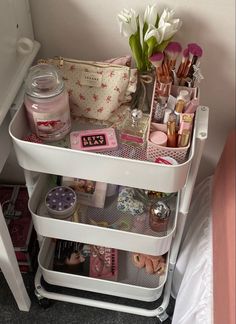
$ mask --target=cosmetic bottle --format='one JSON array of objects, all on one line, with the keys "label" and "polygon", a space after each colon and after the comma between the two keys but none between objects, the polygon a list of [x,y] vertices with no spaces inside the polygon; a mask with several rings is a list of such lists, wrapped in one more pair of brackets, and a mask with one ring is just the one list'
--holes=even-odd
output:
[{"label": "cosmetic bottle", "polygon": [[173,110],[169,108],[166,108],[164,114],[163,122],[161,123],[166,124],[167,124],[167,123],[169,119],[170,114],[173,113]]},{"label": "cosmetic bottle", "polygon": [[167,125],[167,147],[176,147],[177,145],[177,135],[178,135],[176,131],[176,115],[173,113],[171,113],[168,120]]},{"label": "cosmetic bottle", "polygon": [[188,129],[184,129],[181,134],[178,135],[178,147],[186,147],[188,145],[190,137],[190,130]]},{"label": "cosmetic bottle", "polygon": [[133,146],[142,146],[145,144],[146,140],[146,136],[148,125],[149,119],[149,115],[147,114],[142,113],[142,111],[138,109],[133,109],[125,120],[123,125],[120,131],[120,139],[122,143],[127,144]]},{"label": "cosmetic bottle", "polygon": [[63,82],[56,67],[49,64],[39,64],[32,67],[29,72],[25,82],[25,95],[24,102],[31,131],[37,135],[42,141],[49,142],[60,140],[70,131],[71,125],[69,102],[68,95]]},{"label": "cosmetic bottle", "polygon": [[177,127],[179,125],[180,115],[183,112],[187,102],[189,102],[190,98],[190,95],[188,91],[186,90],[181,90],[177,98],[177,99],[174,112],[176,115],[176,123]]},{"label": "cosmetic bottle", "polygon": [[165,115],[165,111],[167,107],[167,102],[164,98],[164,100],[161,98],[157,98],[156,104],[154,108],[154,111],[152,117],[152,121],[156,123],[163,123],[164,115]]},{"label": "cosmetic bottle", "polygon": [[156,232],[166,232],[168,228],[168,224],[170,216],[171,211],[169,206],[164,202],[160,200],[151,205],[150,209],[149,210],[149,225],[152,230]]}]

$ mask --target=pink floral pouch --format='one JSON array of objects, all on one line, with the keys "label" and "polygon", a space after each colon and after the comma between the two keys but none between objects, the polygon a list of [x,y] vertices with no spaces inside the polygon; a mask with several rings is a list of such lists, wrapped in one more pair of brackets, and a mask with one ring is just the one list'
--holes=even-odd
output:
[{"label": "pink floral pouch", "polygon": [[108,120],[116,109],[122,105],[131,101],[131,94],[136,91],[137,81],[137,70],[127,66],[106,62],[80,61],[78,60],[59,58],[45,60],[45,62],[57,65],[61,72],[70,98],[71,104],[72,115],[76,117],[84,117],[99,120]]}]

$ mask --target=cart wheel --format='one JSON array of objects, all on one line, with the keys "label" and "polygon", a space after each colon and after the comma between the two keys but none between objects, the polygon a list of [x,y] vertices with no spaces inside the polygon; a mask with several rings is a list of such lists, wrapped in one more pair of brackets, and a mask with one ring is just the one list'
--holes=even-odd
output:
[{"label": "cart wheel", "polygon": [[156,319],[156,323],[159,324],[171,324],[171,319],[170,318],[164,319],[166,320],[161,320],[161,319],[157,317]]},{"label": "cart wheel", "polygon": [[42,298],[38,300],[39,305],[44,309],[46,309],[50,307],[51,305],[51,300],[46,298]]},{"label": "cart wheel", "polygon": [[39,291],[41,287],[37,287],[37,289],[35,289],[35,295],[38,301],[38,304],[44,309],[45,309],[49,308],[51,304],[51,300],[42,296],[39,292],[38,289]]},{"label": "cart wheel", "polygon": [[160,324],[171,324],[171,320],[166,312],[167,311],[163,311],[163,308],[160,305],[159,310],[164,312],[157,316],[157,323]]}]

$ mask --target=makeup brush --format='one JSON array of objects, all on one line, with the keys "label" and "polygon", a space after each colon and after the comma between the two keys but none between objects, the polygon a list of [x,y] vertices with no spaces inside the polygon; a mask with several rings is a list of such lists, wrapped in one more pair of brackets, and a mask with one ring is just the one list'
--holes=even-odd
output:
[{"label": "makeup brush", "polygon": [[189,63],[186,67],[184,73],[184,78],[188,77],[191,78],[193,77],[194,69],[193,70],[193,65],[196,65],[203,53],[203,51],[202,49],[198,44],[194,43],[190,43],[189,45],[188,43],[189,57]]},{"label": "makeup brush", "polygon": [[157,68],[160,67],[164,58],[164,53],[162,52],[158,52],[154,53],[151,57],[150,55],[149,60],[151,62],[153,66]]},{"label": "makeup brush", "polygon": [[163,52],[158,52],[154,53],[151,57],[150,55],[149,60],[154,67],[155,67],[156,71],[157,78],[159,78],[159,76],[163,74],[162,65],[163,59],[164,61],[164,56]]},{"label": "makeup brush", "polygon": [[164,51],[165,57],[166,62],[167,60],[167,65],[170,71],[174,69],[175,69],[176,61],[178,57],[182,50],[182,48],[179,42],[170,42],[167,46]]},{"label": "makeup brush", "polygon": [[178,78],[182,78],[183,76],[184,70],[186,65],[188,61],[189,55],[189,49],[187,48],[185,48],[182,55],[182,59],[180,64],[178,68],[177,75]]}]

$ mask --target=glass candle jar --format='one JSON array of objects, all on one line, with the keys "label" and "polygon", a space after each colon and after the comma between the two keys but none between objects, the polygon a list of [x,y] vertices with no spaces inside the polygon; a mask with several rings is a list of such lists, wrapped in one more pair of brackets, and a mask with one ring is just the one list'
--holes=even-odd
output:
[{"label": "glass candle jar", "polygon": [[69,187],[63,186],[59,186],[51,189],[46,195],[45,200],[45,204],[48,212],[53,218],[64,219],[70,220],[76,210],[77,204],[77,197],[75,191]]},{"label": "glass candle jar", "polygon": [[58,72],[57,68],[49,64],[39,64],[32,67],[29,72],[25,82],[25,97],[24,101],[31,130],[34,133],[41,139],[46,142],[50,142],[60,140],[67,134],[68,134],[71,128],[71,124],[69,102],[68,94],[65,88],[64,83]]}]

